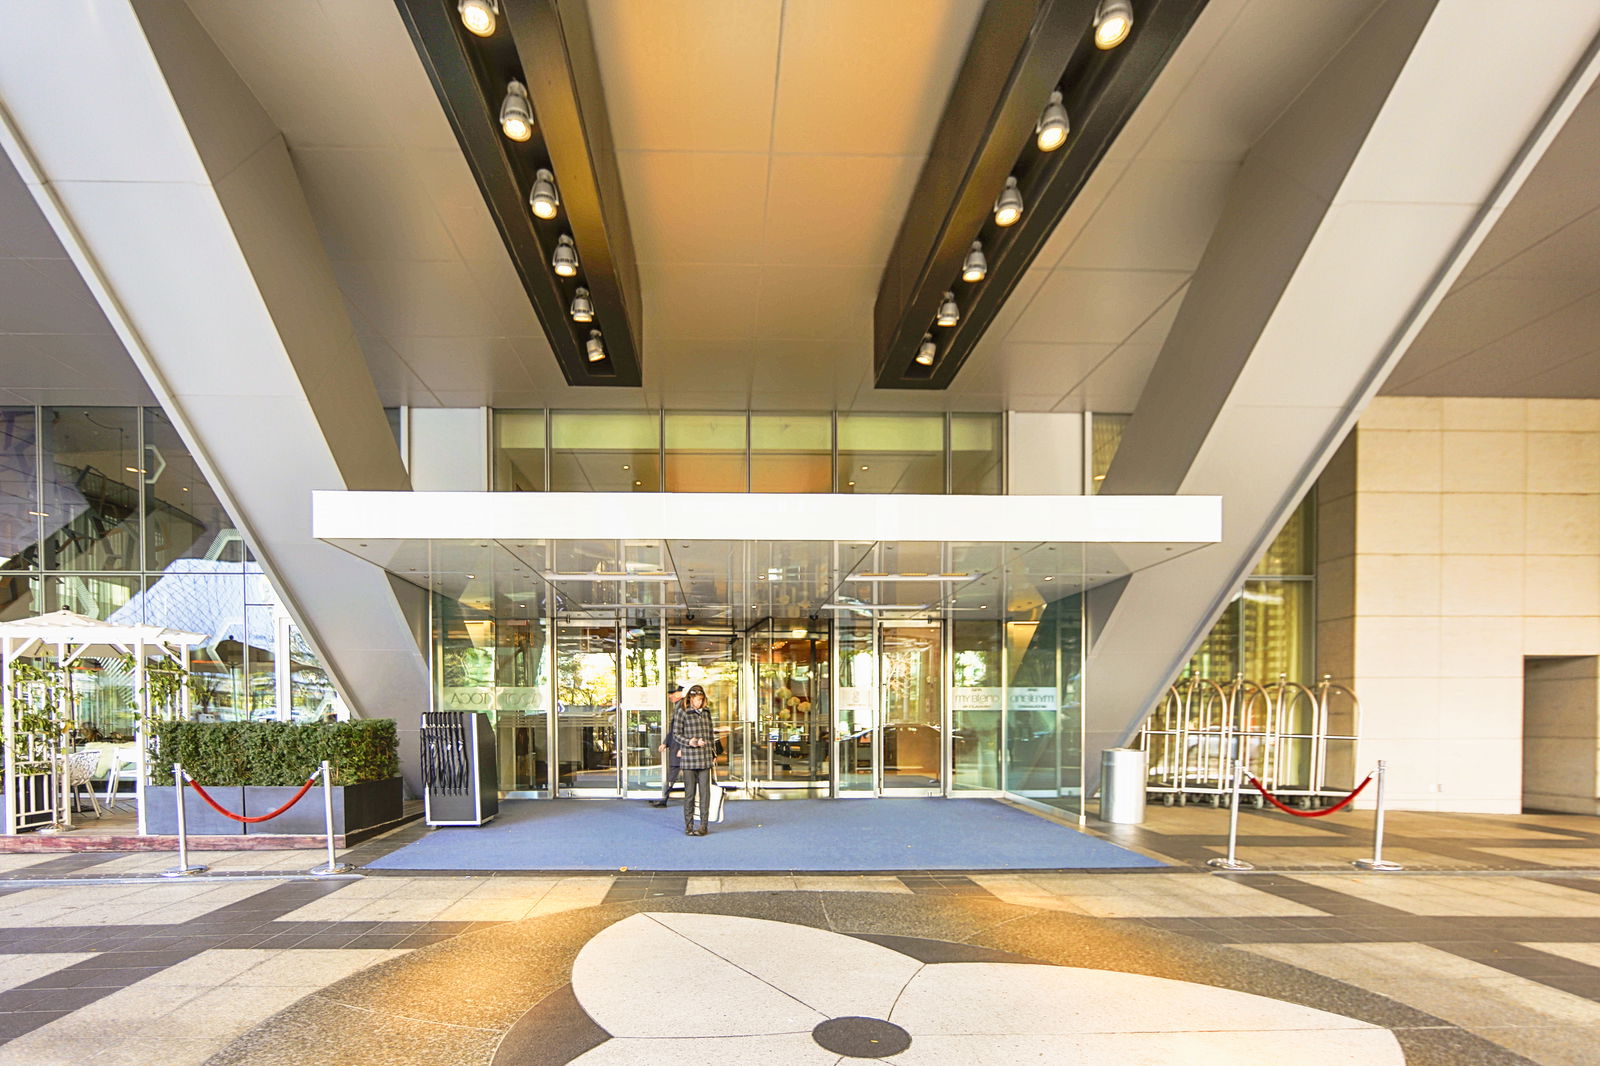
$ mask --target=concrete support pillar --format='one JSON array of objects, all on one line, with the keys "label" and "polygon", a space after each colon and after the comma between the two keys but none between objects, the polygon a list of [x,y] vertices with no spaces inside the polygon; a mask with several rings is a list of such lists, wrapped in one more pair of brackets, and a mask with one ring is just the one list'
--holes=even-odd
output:
[{"label": "concrete support pillar", "polygon": [[1218,494],[1225,499],[1222,543],[1132,576],[1099,633],[1088,660],[1086,766],[1094,774],[1099,751],[1131,736],[1231,598],[1595,77],[1600,1],[1541,6],[1538,33],[1517,32],[1504,5],[1491,0],[1391,0],[1377,11],[1248,155],[1100,492]]},{"label": "concrete support pillar", "polygon": [[408,479],[283,139],[185,4],[169,0],[63,0],[46,4],[4,0],[0,4],[0,136],[9,155],[157,397],[246,536],[248,543],[348,704],[361,715],[398,719],[405,755],[428,699],[428,670],[411,621],[422,614],[421,592],[310,536],[310,491],[320,488],[405,489]]}]

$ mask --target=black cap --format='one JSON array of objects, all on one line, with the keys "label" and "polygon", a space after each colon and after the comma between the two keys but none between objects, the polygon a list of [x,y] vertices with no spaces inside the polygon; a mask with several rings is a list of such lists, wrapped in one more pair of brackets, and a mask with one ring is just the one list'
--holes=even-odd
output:
[{"label": "black cap", "polygon": [[669,683],[666,689],[666,693],[669,695],[683,691],[682,686],[676,683]]}]

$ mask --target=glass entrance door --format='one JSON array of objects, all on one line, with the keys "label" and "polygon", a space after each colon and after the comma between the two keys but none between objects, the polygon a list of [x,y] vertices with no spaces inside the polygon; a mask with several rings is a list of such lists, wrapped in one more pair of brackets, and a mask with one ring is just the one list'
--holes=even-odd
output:
[{"label": "glass entrance door", "polygon": [[557,620],[555,652],[557,689],[557,753],[560,792],[571,795],[616,796],[622,789],[623,760],[619,734],[620,698],[619,672],[620,628],[615,624],[581,620]]},{"label": "glass entrance door", "polygon": [[942,629],[938,623],[884,622],[879,626],[880,690],[882,722],[877,750],[880,768],[879,790],[881,795],[939,795],[942,791],[943,710]]},{"label": "glass entrance door", "polygon": [[829,755],[828,722],[828,636],[826,626],[817,624],[788,626],[768,621],[750,633],[747,640],[755,691],[750,726],[749,788],[767,797],[821,796],[827,792]]},{"label": "glass entrance door", "polygon": [[694,627],[670,629],[668,643],[668,680],[687,690],[698,684],[705,690],[716,733],[718,757],[715,776],[721,782],[742,786],[746,779],[749,747],[749,727],[743,716],[747,709],[741,702],[741,639],[730,631],[707,632]]},{"label": "glass entrance door", "polygon": [[841,619],[836,627],[837,669],[834,757],[837,796],[928,796],[944,794],[944,767],[947,763],[944,720],[943,628],[938,622],[889,621],[873,622],[863,619]]}]

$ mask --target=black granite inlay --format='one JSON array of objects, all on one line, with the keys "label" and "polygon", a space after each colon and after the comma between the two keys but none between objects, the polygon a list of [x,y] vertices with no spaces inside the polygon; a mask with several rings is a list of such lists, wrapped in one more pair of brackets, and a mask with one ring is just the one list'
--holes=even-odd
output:
[{"label": "black granite inlay", "polygon": [[883,1019],[851,1016],[826,1020],[818,1024],[812,1031],[813,1040],[827,1051],[847,1057],[875,1059],[901,1053],[911,1046],[911,1035],[898,1025]]},{"label": "black granite inlay", "polygon": [[563,984],[528,1011],[507,1031],[490,1066],[562,1066],[609,1039],[611,1035],[591,1019],[578,1002],[570,984]]}]

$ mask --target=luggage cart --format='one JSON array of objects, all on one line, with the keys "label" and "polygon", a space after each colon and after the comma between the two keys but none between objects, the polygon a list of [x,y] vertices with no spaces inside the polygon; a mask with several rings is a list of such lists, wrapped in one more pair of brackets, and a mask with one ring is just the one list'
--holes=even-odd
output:
[{"label": "luggage cart", "polygon": [[[1149,763],[1147,792],[1169,806],[1207,800],[1219,806],[1226,802],[1239,763],[1277,794],[1311,808],[1318,798],[1342,796],[1354,784],[1355,745],[1359,736],[1360,708],[1354,693],[1326,676],[1313,688],[1280,675],[1276,681],[1264,685],[1237,675],[1228,683],[1193,677],[1175,683],[1151,715],[1138,741]],[[1260,796],[1251,800],[1261,807]]]}]

